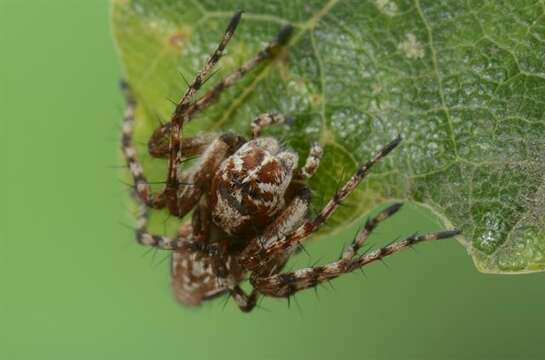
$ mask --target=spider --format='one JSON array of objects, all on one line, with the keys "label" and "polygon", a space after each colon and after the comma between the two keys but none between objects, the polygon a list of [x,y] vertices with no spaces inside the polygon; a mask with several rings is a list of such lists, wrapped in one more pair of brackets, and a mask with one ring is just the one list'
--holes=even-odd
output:
[{"label": "spider", "polygon": [[[283,27],[274,40],[265,47],[253,58],[225,78],[200,98],[192,100],[218,61],[240,22],[242,11],[234,14],[216,49],[190,84],[185,94],[177,104],[170,121],[158,127],[149,139],[148,150],[152,157],[168,160],[168,168],[164,187],[160,192],[152,193],[133,145],[133,130],[136,102],[127,83],[121,84],[127,105],[123,120],[122,151],[134,183],[132,189],[140,209],[136,229],[136,239],[140,244],[170,251],[172,287],[176,299],[185,305],[199,305],[204,301],[226,293],[231,296],[242,311],[247,312],[255,308],[258,297],[265,296],[288,298],[299,291],[313,287],[422,242],[450,238],[459,234],[458,229],[426,234],[416,234],[376,250],[358,254],[365,241],[379,224],[393,215],[401,208],[402,203],[394,203],[368,220],[338,260],[324,265],[309,267],[290,272],[281,272],[289,258],[300,248],[303,241],[317,231],[364,178],[374,164],[390,153],[402,141],[399,137],[383,147],[368,161],[362,164],[344,186],[337,191],[316,217],[310,219],[311,192],[305,183],[317,171],[323,151],[319,144],[313,144],[303,166],[298,169],[298,154],[282,147],[275,138],[260,136],[263,128],[287,122],[287,117],[280,114],[264,113],[253,120],[249,139],[230,133],[182,138],[183,126],[197,113],[211,105],[222,93],[263,62],[273,60],[289,42],[292,26]],[[171,237],[153,234],[148,231],[148,210],[165,208],[174,216],[181,218],[192,211],[192,222],[181,225],[176,235]],[[189,171],[182,171],[182,161],[195,156],[199,158]],[[253,288],[250,294],[243,290],[240,283],[248,279]]]}]

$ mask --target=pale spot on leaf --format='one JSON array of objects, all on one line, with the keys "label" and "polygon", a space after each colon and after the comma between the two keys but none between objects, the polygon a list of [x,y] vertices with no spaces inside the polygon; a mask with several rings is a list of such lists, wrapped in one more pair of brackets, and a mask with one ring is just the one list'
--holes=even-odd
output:
[{"label": "pale spot on leaf", "polygon": [[419,59],[424,57],[425,51],[422,44],[418,41],[413,33],[406,33],[406,40],[398,45],[398,49],[403,52],[406,57],[410,59]]},{"label": "pale spot on leaf", "polygon": [[398,15],[399,10],[397,5],[394,1],[388,0],[376,0],[375,3],[376,7],[378,8],[380,12],[388,16],[392,17],[396,15]]}]

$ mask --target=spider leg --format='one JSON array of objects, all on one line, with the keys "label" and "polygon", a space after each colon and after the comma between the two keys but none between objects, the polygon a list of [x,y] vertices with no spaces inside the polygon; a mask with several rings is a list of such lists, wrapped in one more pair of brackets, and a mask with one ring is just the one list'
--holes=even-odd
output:
[{"label": "spider leg", "polygon": [[318,143],[314,143],[311,147],[309,154],[306,160],[305,164],[296,174],[297,177],[303,179],[307,179],[313,176],[317,170],[320,164],[320,161],[323,155],[323,149]]},{"label": "spider leg", "polygon": [[174,123],[181,124],[180,121],[184,121],[187,116],[187,109],[191,103],[191,99],[196,92],[201,88],[212,69],[215,66],[222,56],[225,48],[231,39],[240,21],[242,15],[242,11],[237,11],[231,19],[224,33],[224,34],[217,47],[200,71],[190,84],[186,92],[176,107],[171,120]]},{"label": "spider leg", "polygon": [[141,245],[153,247],[164,250],[171,250],[188,249],[192,246],[194,242],[190,234],[186,234],[180,233],[174,238],[166,236],[153,234],[148,231],[149,212],[147,204],[139,203],[139,214],[137,220],[137,225],[135,233],[137,242],[141,244]]},{"label": "spider leg", "polygon": [[121,145],[124,158],[133,180],[134,193],[140,201],[149,206],[155,208],[162,208],[164,205],[164,199],[162,199],[161,194],[153,195],[149,184],[143,172],[143,168],[137,157],[137,152],[133,144],[133,137],[135,116],[136,102],[129,86],[125,81],[121,81],[120,86],[126,102],[126,108],[123,116],[122,133]]},{"label": "spider leg", "polygon": [[333,197],[325,206],[319,214],[311,221],[305,222],[290,235],[283,240],[277,242],[270,247],[262,250],[260,256],[264,258],[274,256],[274,253],[281,253],[292,248],[299,246],[300,241],[307,237],[319,229],[322,224],[331,216],[334,211],[342,202],[356,187],[366,176],[371,167],[387,155],[396,147],[400,144],[401,138],[398,137],[378,151],[371,160],[363,164],[341,189],[336,192]]},{"label": "spider leg", "polygon": [[421,242],[451,238],[461,233],[457,230],[450,230],[420,235],[412,235],[403,240],[394,242],[384,247],[359,256],[355,256],[357,250],[379,222],[389,217],[399,209],[398,203],[382,212],[366,224],[364,228],[360,231],[352,243],[351,247],[347,249],[339,260],[325,265],[300,269],[293,272],[277,274],[272,276],[264,277],[254,276],[250,278],[251,284],[262,294],[274,297],[289,297],[297,292],[317,285],[335,278],[343,274],[351,272],[373,262],[397,253]]},{"label": "spider leg", "polygon": [[261,274],[268,275],[272,273],[280,271],[291,253],[290,251],[276,253],[272,256],[267,257],[263,256],[264,250],[268,248],[273,247],[276,243],[284,241],[289,235],[305,222],[310,205],[311,194],[309,188],[303,187],[296,194],[293,199],[281,213],[276,217],[275,221],[268,225],[262,234],[250,241],[238,258],[239,263],[248,271],[257,271]]},{"label": "spider leg", "polygon": [[254,69],[260,64],[266,60],[274,58],[282,47],[286,45],[293,31],[293,27],[289,25],[282,28],[273,41],[271,42],[264,48],[253,58],[248,61],[225,78],[194,103],[189,106],[186,113],[188,120],[194,116],[197,113],[203,110],[217,100],[224,91],[235,84],[248,73]]},{"label": "spider leg", "polygon": [[252,133],[252,138],[254,139],[260,136],[263,129],[269,126],[274,125],[286,123],[286,119],[284,115],[277,113],[265,113],[259,115],[253,120],[251,125]]},{"label": "spider leg", "polygon": [[242,312],[249,312],[253,310],[257,303],[258,293],[254,288],[249,295],[238,285],[236,285],[229,290],[231,296],[234,300],[237,305]]}]

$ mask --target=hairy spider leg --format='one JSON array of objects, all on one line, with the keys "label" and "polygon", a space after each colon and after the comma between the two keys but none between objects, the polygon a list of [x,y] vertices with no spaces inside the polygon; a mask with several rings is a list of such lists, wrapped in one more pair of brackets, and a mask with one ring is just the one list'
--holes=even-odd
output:
[{"label": "hairy spider leg", "polygon": [[135,233],[137,242],[142,245],[152,247],[163,250],[177,250],[184,249],[185,252],[192,247],[194,242],[190,233],[184,236],[179,234],[175,237],[171,237],[153,234],[148,231],[149,213],[148,211],[149,207],[145,204],[139,201],[139,212],[137,220],[137,224]]},{"label": "hairy spider leg", "polygon": [[[286,273],[282,273],[267,277],[259,277],[255,276],[250,278],[251,284],[262,294],[274,297],[288,297],[299,291],[316,286],[339,276],[353,271],[371,263],[397,253],[419,243],[450,238],[460,234],[460,230],[449,230],[421,235],[412,235],[403,240],[394,242],[384,247],[369,252],[359,256],[355,256],[350,252],[344,254],[340,260],[321,266],[309,267]],[[369,229],[366,225],[361,231],[354,240],[352,247],[357,248],[358,238],[365,239],[374,228]],[[374,218],[372,221],[377,223],[391,216],[382,213],[378,215],[381,219]]]},{"label": "hairy spider leg", "polygon": [[134,124],[135,116],[136,102],[128,83],[122,80],[120,86],[126,102],[126,108],[123,116],[122,129],[121,149],[133,181],[133,190],[139,200],[149,207],[156,208],[161,208],[165,206],[164,199],[161,194],[157,195],[152,194],[151,188],[148,181],[144,175],[143,168],[137,157],[137,152],[133,144]]},{"label": "hairy spider leg", "polygon": [[133,188],[131,194],[136,201],[139,207],[139,211],[135,233],[137,242],[143,245],[166,250],[173,250],[181,248],[190,241],[190,237],[179,237],[173,238],[165,236],[152,234],[148,232],[149,208],[161,208],[165,205],[163,200],[161,194],[153,195],[149,184],[143,172],[143,168],[138,159],[136,150],[133,144],[133,140],[134,122],[136,103],[131,91],[127,83],[121,80],[120,85],[126,101],[126,109],[123,117],[122,136],[122,151],[131,176],[133,179]]},{"label": "hairy spider leg", "polygon": [[189,85],[186,92],[176,107],[176,108],[170,121],[182,126],[182,122],[186,120],[187,109],[191,103],[191,99],[204,83],[211,71],[223,55],[223,51],[231,39],[240,21],[242,15],[242,11],[237,11],[231,19],[217,47],[200,71]]},{"label": "hairy spider leg", "polygon": [[248,61],[229,75],[224,78],[221,82],[216,85],[203,96],[189,106],[186,115],[188,121],[197,113],[214,103],[225,90],[234,85],[247,74],[263,62],[273,58],[279,53],[280,49],[287,44],[293,31],[293,27],[291,25],[287,25],[280,30],[275,39],[264,48],[253,58]]}]

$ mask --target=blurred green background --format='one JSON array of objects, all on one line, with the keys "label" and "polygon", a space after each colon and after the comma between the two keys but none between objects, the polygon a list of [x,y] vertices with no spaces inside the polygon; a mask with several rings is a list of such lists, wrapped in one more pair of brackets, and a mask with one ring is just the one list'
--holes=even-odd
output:
[{"label": "blurred green background", "polygon": [[[107,0],[0,0],[0,156],[3,166],[0,181],[2,196],[0,236],[0,359],[97,359],[210,359],[325,359],[336,358],[392,359],[545,359],[545,273],[520,276],[483,275],[477,272],[463,248],[453,240],[425,245],[387,260],[388,267],[379,263],[369,267],[364,278],[360,273],[348,275],[319,290],[317,296],[311,291],[299,295],[289,308],[285,301],[265,299],[260,308],[247,316],[222,298],[197,309],[183,308],[171,300],[167,262],[164,253],[152,254],[134,243],[131,231],[121,224],[131,224],[124,186],[119,180],[118,134],[123,103],[116,86],[121,73],[109,30],[109,4]],[[389,226],[380,228],[375,243],[413,232],[438,229],[438,224],[423,211],[412,208],[389,222]],[[308,246],[310,258],[303,253],[292,266],[306,266],[310,261],[333,259],[354,234],[355,228],[346,230],[336,238],[323,239]]]}]

